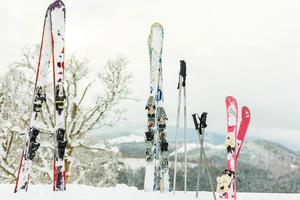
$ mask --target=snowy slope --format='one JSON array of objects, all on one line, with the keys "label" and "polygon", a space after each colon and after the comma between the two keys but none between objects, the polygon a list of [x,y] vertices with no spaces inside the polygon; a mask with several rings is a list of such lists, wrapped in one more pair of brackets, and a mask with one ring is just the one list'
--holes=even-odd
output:
[{"label": "snowy slope", "polygon": [[144,142],[145,140],[144,136],[139,136],[131,134],[131,135],[119,137],[113,138],[108,140],[107,142],[112,145],[118,144],[138,142]]},{"label": "snowy slope", "polygon": [[[130,187],[122,184],[115,187],[105,188],[98,188],[82,185],[69,185],[66,192],[51,192],[51,185],[30,185],[29,191],[26,193],[18,193],[16,194],[12,193],[13,189],[13,185],[0,185],[1,200],[66,200],[94,200],[98,199],[105,200],[151,200],[155,199],[166,200],[195,200],[195,192],[188,192],[186,195],[182,192],[176,192],[175,196],[171,193],[162,193],[156,192],[154,193],[138,190],[134,187]],[[271,194],[263,193],[238,193],[238,200],[300,200],[300,194]],[[208,200],[213,199],[212,193],[207,192],[199,192],[199,199],[203,199]]]}]

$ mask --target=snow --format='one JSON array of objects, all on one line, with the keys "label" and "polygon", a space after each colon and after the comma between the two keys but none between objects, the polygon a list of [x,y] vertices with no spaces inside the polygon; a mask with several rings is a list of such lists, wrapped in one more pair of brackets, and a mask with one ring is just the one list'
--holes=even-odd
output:
[{"label": "snow", "polygon": [[[198,148],[199,148],[199,144],[193,143],[189,143],[186,145],[187,151],[188,151]],[[184,153],[184,144],[182,147],[178,149],[178,153]]]},{"label": "snow", "polygon": [[130,136],[124,136],[115,138],[108,140],[108,143],[112,145],[119,144],[130,143],[134,142],[136,143],[145,141],[145,138],[142,136],[132,135],[128,135]]},{"label": "snow", "polygon": [[298,170],[296,169],[300,168],[300,166],[292,164],[290,164],[291,169],[294,170]]},{"label": "snow", "polygon": [[[29,185],[29,191],[26,193],[23,192],[15,194],[13,192],[14,185],[4,184],[0,184],[0,188],[1,200],[86,200],[84,199],[92,200],[96,199],[107,200],[151,200],[155,199],[166,200],[195,200],[195,192],[187,192],[186,194],[180,191],[176,191],[175,195],[171,192],[166,193],[154,192],[145,192],[134,187],[128,187],[127,185],[121,184],[114,187],[101,188],[97,188],[89,186],[83,185],[67,185],[67,191],[61,192],[55,192],[51,191],[51,185]],[[238,193],[238,200],[300,200],[300,194],[293,194],[261,193]],[[208,192],[199,192],[199,199],[206,200],[213,200],[212,193]]]},{"label": "snow", "polygon": [[155,183],[155,162],[148,162],[145,169],[145,174],[144,187],[145,191],[152,191],[153,189],[153,187]]},{"label": "snow", "polygon": [[115,153],[119,153],[120,152],[118,147],[112,147],[110,150]]},{"label": "snow", "polygon": [[218,145],[216,145],[204,142],[204,148],[208,148],[215,149],[224,150],[225,146],[224,144]]},{"label": "snow", "polygon": [[136,170],[142,167],[145,167],[146,165],[146,159],[144,158],[120,158],[119,160],[124,163],[127,168],[132,168],[130,169]]},{"label": "snow", "polygon": [[[208,143],[205,142],[204,144],[204,148],[215,149],[221,149],[223,150],[225,148],[224,145],[216,145]],[[199,149],[200,148],[198,143],[187,143],[187,152],[195,149]],[[184,153],[184,146],[183,144],[180,148],[179,147],[177,152],[180,153]],[[175,155],[175,151],[174,151],[169,154],[171,156]]]}]

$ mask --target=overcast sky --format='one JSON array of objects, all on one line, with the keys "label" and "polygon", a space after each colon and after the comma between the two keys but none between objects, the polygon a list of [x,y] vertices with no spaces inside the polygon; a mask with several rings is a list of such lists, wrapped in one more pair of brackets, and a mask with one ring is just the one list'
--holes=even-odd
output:
[{"label": "overcast sky", "polygon": [[[166,111],[169,116],[169,124],[174,126],[176,118],[177,94],[177,85],[180,59],[185,59],[187,63],[187,84],[188,126],[193,127],[190,113],[208,111],[208,130],[216,132],[225,132],[225,109],[224,98],[228,95],[233,95],[238,99],[240,107],[245,104],[252,110],[252,117],[249,134],[272,140],[290,141],[296,144],[300,142],[300,69],[300,2],[296,0],[253,0],[249,1],[215,0],[202,1],[198,0],[177,1],[173,0],[105,0],[65,0],[67,10],[66,23],[66,57],[75,52],[81,58],[87,57],[90,61],[91,70],[100,70],[108,59],[121,55],[126,57],[129,61],[128,70],[134,75],[133,88],[133,95],[139,98],[140,102],[130,102],[126,104],[127,111],[125,115],[127,119],[119,124],[132,130],[140,129],[142,135],[146,120],[145,103],[148,97],[149,85],[149,61],[147,45],[147,40],[151,24],[157,21],[164,25],[165,35],[163,53],[163,67]],[[46,8],[53,1],[47,0],[20,0],[6,1],[2,0],[0,10],[0,25],[1,29],[0,46],[0,69],[4,72],[8,65],[21,57],[21,48],[25,46],[39,43],[41,39],[43,20]]]}]

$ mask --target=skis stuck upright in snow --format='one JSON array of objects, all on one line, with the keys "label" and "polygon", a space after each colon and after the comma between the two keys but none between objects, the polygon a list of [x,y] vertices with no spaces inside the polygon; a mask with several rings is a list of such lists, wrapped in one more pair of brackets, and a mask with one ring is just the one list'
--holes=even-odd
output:
[{"label": "skis stuck upright in snow", "polygon": [[168,143],[166,139],[166,123],[167,117],[164,108],[163,78],[162,73],[162,50],[164,33],[162,25],[158,23],[154,23],[151,27],[151,32],[148,39],[148,44],[150,60],[150,94],[146,106],[148,120],[147,125],[148,130],[145,134],[146,138],[146,163],[144,185],[144,191],[153,191],[159,188],[161,192],[169,191],[169,178],[168,155]]},{"label": "skis stuck upright in snow", "polygon": [[28,187],[32,162],[41,144],[37,142],[37,138],[41,130],[40,120],[43,104],[46,100],[46,91],[45,87],[47,74],[51,61],[53,65],[53,77],[54,99],[54,125],[55,123],[54,138],[55,148],[54,148],[53,171],[54,175],[53,180],[53,190],[58,191],[66,189],[66,175],[64,169],[64,156],[67,143],[65,135],[64,112],[64,99],[66,98],[64,88],[64,46],[65,24],[65,6],[63,2],[59,0],[57,0],[48,7],[44,20],[42,39],[40,47],[39,57],[34,91],[30,125],[22,155],[20,162],[15,188],[14,192],[23,191],[27,191]]},{"label": "skis stuck upright in snow", "polygon": [[242,107],[241,118],[239,129],[238,129],[238,104],[236,99],[232,96],[228,96],[225,100],[227,117],[227,133],[228,133],[226,141],[227,156],[227,160],[226,164],[227,168],[223,173],[223,175],[217,178],[217,191],[219,194],[219,199],[225,199],[236,200],[237,182],[237,160],[242,146],[244,141],[250,120],[250,109],[245,106]]}]

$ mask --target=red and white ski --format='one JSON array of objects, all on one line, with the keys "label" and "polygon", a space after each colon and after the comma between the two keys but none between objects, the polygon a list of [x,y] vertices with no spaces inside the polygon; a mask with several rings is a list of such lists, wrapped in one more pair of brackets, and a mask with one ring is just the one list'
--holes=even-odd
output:
[{"label": "red and white ski", "polygon": [[63,78],[64,74],[64,43],[65,21],[65,7],[62,1],[56,0],[47,9],[44,21],[43,31],[38,63],[32,108],[30,125],[20,162],[14,192],[23,191],[27,191],[30,177],[30,173],[32,162],[40,145],[37,140],[42,125],[40,122],[43,102],[46,102],[46,94],[45,85],[47,72],[51,62],[53,63],[54,98],[55,134],[54,163],[53,169],[54,167],[53,188],[55,190],[65,190],[64,154],[66,146],[65,133],[65,126],[63,118],[64,114],[64,99],[65,99]]},{"label": "red and white ski", "polygon": [[53,191],[61,191],[66,189],[66,176],[64,166],[64,158],[65,150],[67,143],[65,139],[65,132],[64,109],[64,100],[66,97],[64,87],[64,62],[65,58],[64,49],[65,21],[65,8],[64,4],[60,1],[56,1],[53,6],[53,8],[50,13],[51,17],[51,23],[52,27],[51,31],[52,48],[52,57],[53,71],[54,93],[55,107],[54,111],[55,135],[54,141],[55,145],[54,154],[53,167],[54,165],[53,186]]}]

